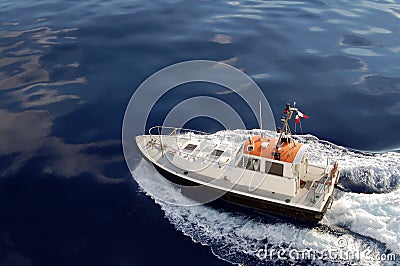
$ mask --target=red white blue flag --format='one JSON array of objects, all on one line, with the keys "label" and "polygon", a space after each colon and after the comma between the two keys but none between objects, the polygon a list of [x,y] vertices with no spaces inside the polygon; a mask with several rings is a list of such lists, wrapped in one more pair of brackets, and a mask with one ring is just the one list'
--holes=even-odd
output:
[{"label": "red white blue flag", "polygon": [[296,124],[300,123],[300,118],[303,118],[306,119],[310,117],[304,114],[299,111],[298,110],[295,118],[295,122]]}]

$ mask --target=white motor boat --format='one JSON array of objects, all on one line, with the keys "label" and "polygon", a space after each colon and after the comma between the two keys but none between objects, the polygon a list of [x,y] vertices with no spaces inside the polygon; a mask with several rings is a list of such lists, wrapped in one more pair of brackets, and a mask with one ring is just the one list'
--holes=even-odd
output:
[{"label": "white motor boat", "polygon": [[320,221],[333,201],[334,186],[339,180],[338,163],[328,164],[324,167],[309,164],[307,154],[308,145],[294,140],[289,125],[289,120],[296,115],[296,119],[302,114],[298,109],[287,104],[282,119],[283,127],[275,132],[270,132],[259,130],[260,134],[244,134],[242,142],[233,143],[228,141],[223,131],[213,134],[187,129],[159,126],[154,127],[149,130],[149,134],[136,136],[136,144],[143,157],[153,164],[161,174],[179,184],[191,186],[202,186],[194,197],[202,201],[202,193],[207,196],[211,192],[221,195],[221,199],[245,206],[296,218],[316,222]]}]

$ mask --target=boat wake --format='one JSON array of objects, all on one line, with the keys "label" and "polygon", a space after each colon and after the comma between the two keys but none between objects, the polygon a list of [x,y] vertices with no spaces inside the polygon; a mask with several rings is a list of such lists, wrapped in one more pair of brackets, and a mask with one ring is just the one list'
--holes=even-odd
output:
[{"label": "boat wake", "polygon": [[[390,152],[377,155],[352,151],[318,139],[310,135],[296,136],[297,140],[306,140],[312,146],[309,150],[310,161],[315,164],[326,164],[326,157],[334,158],[340,163],[342,186],[351,192],[337,191],[334,203],[318,227],[311,227],[301,224],[289,223],[274,217],[262,216],[252,212],[237,212],[203,205],[189,207],[170,205],[156,198],[155,202],[160,205],[166,217],[177,229],[197,243],[210,246],[213,253],[221,259],[234,263],[243,263],[247,265],[274,264],[284,260],[293,264],[337,264],[337,262],[380,265],[395,264],[400,262],[400,194],[398,185],[400,177],[400,153]],[[132,173],[143,191],[147,191],[164,198],[190,201],[171,185],[146,161],[141,159]],[[243,136],[243,131],[233,131],[224,136],[229,141],[241,141],[239,135]],[[355,184],[363,183],[363,190]],[[372,194],[358,193],[360,192],[380,192]]]},{"label": "boat wake", "polygon": [[399,189],[400,185],[400,152],[368,153],[358,151],[354,151],[319,139],[311,135],[295,136],[299,140],[306,142],[311,145],[308,153],[310,162],[321,165],[326,164],[326,158],[328,157],[338,161],[341,170],[340,183],[344,189],[348,189],[353,192],[364,193],[385,193]]}]

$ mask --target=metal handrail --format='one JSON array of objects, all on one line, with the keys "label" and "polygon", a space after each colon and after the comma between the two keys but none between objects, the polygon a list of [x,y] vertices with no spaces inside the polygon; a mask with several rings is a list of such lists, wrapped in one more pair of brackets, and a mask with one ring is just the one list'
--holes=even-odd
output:
[{"label": "metal handrail", "polygon": [[325,169],[323,174],[325,179],[324,182],[318,182],[320,181],[315,182],[312,187],[313,191],[313,196],[314,194],[313,201],[314,202],[316,202],[316,188],[315,184],[322,184],[323,186],[323,200],[325,200],[325,197],[326,195],[329,191],[329,185],[327,185],[328,180],[330,180],[331,182],[332,179],[333,178],[328,175],[330,174],[328,170],[330,167],[330,165],[328,164]]},{"label": "metal handrail", "polygon": [[150,135],[154,135],[152,133],[153,130],[157,129],[158,135],[160,135],[160,128],[161,130],[166,129],[172,129],[172,132],[168,135],[171,135],[175,133],[179,130],[180,132],[184,131],[190,133],[190,132],[205,135],[209,135],[211,134],[206,132],[190,129],[176,127],[164,126],[152,126],[148,131]]},{"label": "metal handrail", "polygon": [[155,142],[157,140],[159,143],[161,150],[161,151],[164,155],[164,149],[163,144],[161,131],[164,129],[168,129],[173,131],[168,135],[170,136],[174,135],[176,136],[177,135],[177,131],[179,131],[179,133],[182,133],[182,131],[186,131],[188,133],[195,133],[205,135],[209,135],[211,134],[206,132],[195,130],[182,128],[176,127],[165,126],[161,126],[157,125],[159,126],[154,126],[149,129],[148,132],[152,140],[155,134],[153,133],[152,132],[152,131],[157,130],[158,139],[154,138]]}]

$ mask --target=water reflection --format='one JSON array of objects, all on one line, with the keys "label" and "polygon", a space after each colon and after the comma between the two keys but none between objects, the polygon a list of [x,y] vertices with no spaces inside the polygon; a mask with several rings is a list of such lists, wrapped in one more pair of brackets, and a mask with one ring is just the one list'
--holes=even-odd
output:
[{"label": "water reflection", "polygon": [[0,156],[15,153],[32,152],[40,148],[43,144],[46,137],[50,134],[51,118],[46,111],[29,110],[15,113],[0,109]]},{"label": "water reflection", "polygon": [[375,95],[375,96],[387,94],[400,94],[400,77],[387,77],[380,75],[365,75],[360,78],[359,82],[355,83],[360,91],[368,95]]},{"label": "water reflection", "polygon": [[222,34],[217,34],[212,38],[212,42],[214,42],[222,44],[227,44],[232,43],[232,37],[230,35]]},{"label": "water reflection", "polygon": [[383,56],[382,54],[375,52],[369,49],[357,48],[353,47],[351,48],[347,48],[343,49],[344,52],[348,54],[360,56]]},{"label": "water reflection", "polygon": [[16,101],[21,102],[22,107],[27,108],[33,107],[44,106],[51,104],[68,100],[77,100],[78,103],[83,103],[77,95],[71,94],[61,94],[57,87],[62,86],[73,84],[81,84],[85,83],[85,79],[82,77],[71,80],[55,82],[39,83],[31,85],[19,90],[14,91],[10,93]]},{"label": "water reflection", "polygon": [[400,10],[400,5],[395,3],[391,2],[382,3],[373,1],[363,1],[363,5],[370,8],[379,10],[391,14],[398,19],[400,19],[400,13],[396,10]]},{"label": "water reflection", "polygon": [[366,29],[360,30],[354,30],[352,31],[356,34],[364,35],[377,34],[375,33],[382,34],[389,34],[393,32],[391,31],[383,28],[371,27],[367,27]]},{"label": "water reflection", "polygon": [[[14,105],[13,107],[22,110],[34,106],[44,105],[72,98],[77,99],[77,95],[63,95],[64,85],[74,83],[82,84],[85,83],[85,78],[77,74],[73,78],[62,76],[56,79],[53,74],[55,68],[60,66],[50,65],[45,67],[43,64],[43,58],[56,46],[72,44],[76,28],[71,28],[54,30],[49,27],[42,27],[18,30],[25,27],[16,22],[3,22],[2,25],[5,26],[0,32],[0,37],[3,41],[4,45],[0,46],[3,55],[0,61],[0,65],[3,69],[0,73],[0,89],[4,94],[18,103],[18,107]],[[76,62],[71,62],[72,64],[62,67],[61,71],[68,73],[69,68],[76,67]],[[68,59],[63,60],[68,61]]]},{"label": "water reflection", "polygon": [[343,45],[349,45],[353,46],[366,47],[371,46],[371,41],[363,37],[350,34],[345,34],[341,37],[340,44]]},{"label": "water reflection", "polygon": [[[110,179],[103,175],[102,170],[106,164],[124,160],[120,155],[104,156],[90,152],[92,148],[104,149],[120,146],[120,141],[116,140],[101,141],[81,144],[68,144],[60,137],[52,135],[52,128],[55,120],[73,110],[85,101],[77,94],[68,92],[73,88],[82,87],[87,83],[86,78],[81,74],[79,69],[80,65],[78,56],[69,52],[77,41],[77,28],[53,29],[49,27],[42,27],[27,29],[20,29],[19,22],[1,22],[0,38],[6,42],[0,48],[2,55],[0,62],[0,89],[1,103],[3,107],[0,112],[0,156],[12,156],[12,161],[1,173],[0,177],[7,177],[13,175],[31,159],[35,157],[48,159],[40,161],[43,173],[67,177],[71,177],[86,173],[90,173],[105,182],[119,182],[119,179]],[[56,102],[58,106],[63,106],[62,111],[58,111],[53,107]],[[41,22],[47,20],[42,17]]]},{"label": "water reflection", "polygon": [[120,140],[111,140],[80,144],[67,144],[62,139],[54,137],[46,138],[46,142],[42,149],[48,158],[50,158],[43,163],[43,172],[49,174],[53,174],[66,177],[74,177],[86,173],[90,173],[96,176],[100,181],[104,182],[113,183],[122,181],[122,179],[109,178],[102,174],[103,166],[109,163],[118,162],[123,160],[123,155],[102,156],[91,152],[91,149],[107,148],[120,145]]},{"label": "water reflection", "polygon": [[387,108],[386,109],[387,113],[394,115],[400,115],[400,102],[395,103],[394,105],[390,106]]}]

